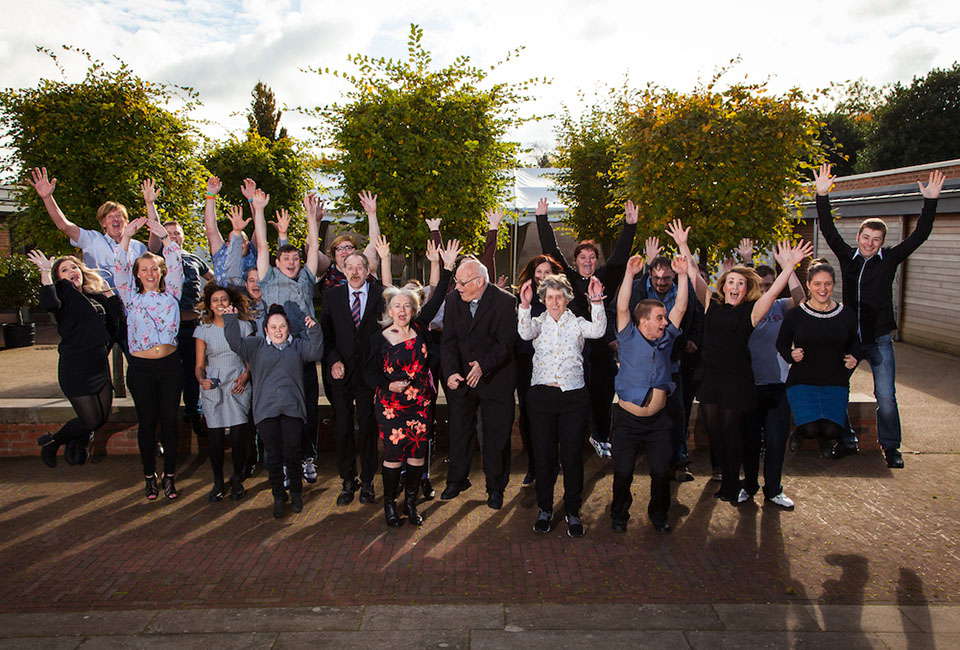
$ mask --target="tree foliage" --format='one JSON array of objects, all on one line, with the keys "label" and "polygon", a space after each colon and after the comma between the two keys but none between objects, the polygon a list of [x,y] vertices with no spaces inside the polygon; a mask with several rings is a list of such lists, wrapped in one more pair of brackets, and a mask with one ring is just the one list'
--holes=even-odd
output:
[{"label": "tree foliage", "polygon": [[834,99],[832,108],[821,113],[819,117],[823,127],[821,138],[826,152],[827,160],[833,167],[833,173],[839,176],[846,176],[864,171],[860,158],[875,128],[877,113],[884,101],[882,90],[869,84],[863,79],[832,84],[824,91],[824,95]]},{"label": "tree foliage", "polygon": [[915,77],[909,86],[898,83],[892,87],[878,113],[875,127],[864,152],[860,171],[874,171],[960,158],[960,63],[955,63],[948,69],[932,69],[925,77]]},{"label": "tree foliage", "polygon": [[721,91],[716,89],[719,74],[706,86],[700,85],[688,94],[651,86],[639,92],[626,108],[617,163],[619,201],[633,199],[640,207],[639,235],[661,234],[669,219],[681,218],[685,226],[692,226],[691,247],[707,250],[712,261],[734,249],[741,238],[749,237],[763,247],[790,232],[789,204],[796,205],[812,165],[822,159],[818,120],[807,108],[807,100],[798,89],[777,97],[768,93],[766,84],[736,83]]},{"label": "tree foliage", "polygon": [[[69,243],[54,227],[35,192],[22,181],[32,167],[46,167],[58,180],[55,198],[69,219],[83,228],[99,230],[95,217],[98,206],[110,199],[125,204],[133,217],[145,215],[139,184],[144,178],[154,178],[161,192],[158,207],[162,219],[179,219],[191,244],[199,244],[202,230],[197,210],[203,191],[203,171],[195,153],[195,131],[187,113],[196,106],[196,95],[191,89],[142,80],[123,62],[113,71],[84,51],[64,46],[65,50],[84,56],[89,62],[85,77],[75,84],[64,80],[43,79],[34,87],[0,91],[0,135],[10,152],[3,160],[3,167],[12,171],[18,185],[17,200],[25,208],[14,220],[14,233],[24,243],[42,248],[49,254],[69,250]],[[59,66],[55,52],[40,48]]]},{"label": "tree foliage", "polygon": [[[431,55],[422,44],[423,30],[411,24],[407,60],[375,59],[361,54],[347,58],[357,70],[354,74],[313,69],[318,74],[334,74],[352,84],[344,103],[314,108],[307,113],[323,118],[323,125],[317,131],[323,143],[337,150],[332,168],[341,176],[344,193],[339,208],[362,213],[356,194],[363,189],[377,193],[381,229],[396,251],[424,251],[428,235],[423,218],[442,218],[445,237],[457,237],[469,248],[475,247],[487,225],[483,212],[496,207],[508,181],[505,172],[513,166],[517,144],[503,141],[507,130],[525,120],[518,116],[518,104],[529,99],[526,94],[536,79],[515,84],[499,83],[487,85],[488,71],[472,65],[468,57],[461,56],[445,67],[433,68]],[[363,230],[364,217],[356,227]]]},{"label": "tree foliage", "polygon": [[259,80],[250,94],[253,98],[250,110],[247,116],[250,131],[269,141],[273,142],[287,137],[287,129],[283,127],[278,130],[280,120],[283,112],[277,109],[275,96],[271,88]]},{"label": "tree foliage", "polygon": [[[249,207],[240,190],[243,179],[251,178],[271,197],[267,212],[285,209],[299,217],[304,216],[303,196],[312,186],[311,172],[316,168],[314,160],[298,141],[289,137],[271,141],[254,132],[247,132],[243,138],[235,137],[215,145],[204,158],[204,164],[211,174],[218,176],[223,184],[217,204],[219,216],[226,220],[228,205],[242,205],[249,216]],[[291,221],[289,234],[292,243],[300,244],[306,232],[306,225],[301,217]]]},{"label": "tree foliage", "polygon": [[621,100],[611,97],[595,104],[579,118],[575,118],[565,108],[556,131],[558,141],[557,164],[559,170],[556,176],[559,196],[568,207],[563,220],[565,226],[577,239],[611,240],[618,233],[617,221],[622,212],[617,204],[618,178],[614,167],[620,143],[618,130],[622,115]]}]

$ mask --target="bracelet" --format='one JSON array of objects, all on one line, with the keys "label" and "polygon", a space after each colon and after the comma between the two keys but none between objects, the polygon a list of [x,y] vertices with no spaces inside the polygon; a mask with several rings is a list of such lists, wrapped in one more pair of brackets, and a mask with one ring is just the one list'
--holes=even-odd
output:
[{"label": "bracelet", "polygon": [[206,199],[207,198],[213,198],[215,199],[217,195],[213,193],[207,192],[205,194]]},{"label": "bracelet", "polygon": [[252,204],[254,200],[255,199],[252,198],[248,199],[248,202]]}]

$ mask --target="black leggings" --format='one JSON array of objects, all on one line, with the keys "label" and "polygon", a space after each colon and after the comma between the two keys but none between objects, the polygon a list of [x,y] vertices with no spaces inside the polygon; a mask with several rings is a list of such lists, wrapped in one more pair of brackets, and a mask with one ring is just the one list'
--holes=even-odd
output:
[{"label": "black leggings", "polygon": [[703,413],[711,447],[720,449],[720,459],[723,476],[719,495],[724,496],[736,502],[740,488],[740,470],[742,462],[743,446],[740,424],[742,411],[723,407],[716,403],[701,403],[700,407]]},{"label": "black leggings", "polygon": [[138,444],[145,476],[152,476],[156,470],[155,453],[158,423],[160,431],[160,441],[164,448],[163,463],[163,474],[174,475],[176,468],[176,458],[179,438],[178,415],[183,376],[178,353],[174,353],[159,359],[146,359],[132,356],[128,357],[127,385],[133,398],[138,420]]},{"label": "black leggings", "polygon": [[78,416],[70,420],[61,427],[53,437],[58,444],[64,444],[72,440],[85,437],[105,424],[108,420],[112,404],[113,394],[113,386],[108,380],[97,394],[71,397],[67,397]]},{"label": "black leggings", "polygon": [[[225,427],[208,428],[209,451],[211,464],[215,483],[224,483],[223,471],[225,455]],[[246,440],[248,427],[247,423],[229,427],[229,435],[232,453],[233,474],[242,479],[244,472],[244,467],[246,459]]]},{"label": "black leggings", "polygon": [[797,427],[797,434],[804,438],[834,440],[840,439],[843,432],[843,427],[829,420],[824,419],[820,419],[815,421],[804,424]]}]

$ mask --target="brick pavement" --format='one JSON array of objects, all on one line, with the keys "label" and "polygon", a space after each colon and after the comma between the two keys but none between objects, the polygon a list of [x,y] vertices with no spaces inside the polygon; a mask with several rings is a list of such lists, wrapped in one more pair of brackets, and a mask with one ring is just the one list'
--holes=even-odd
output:
[{"label": "brick pavement", "polygon": [[[305,512],[277,522],[270,516],[271,497],[263,473],[248,481],[249,495],[240,502],[206,503],[211,473],[206,462],[194,456],[184,460],[177,475],[182,496],[177,502],[145,502],[136,457],[108,457],[97,463],[49,470],[34,458],[0,460],[0,612],[32,612],[226,607],[349,606],[388,604],[572,603],[735,604],[740,603],[929,605],[960,601],[960,550],[958,546],[960,465],[951,454],[910,455],[904,471],[887,470],[876,451],[840,461],[823,461],[811,451],[789,456],[783,484],[798,504],[794,513],[752,502],[736,508],[711,497],[717,485],[706,480],[705,452],[696,452],[693,468],[698,480],[678,487],[678,502],[670,512],[677,529],[670,535],[659,535],[644,521],[647,480],[637,476],[633,514],[626,536],[611,532],[607,515],[612,479],[609,463],[588,456],[583,514],[588,536],[578,540],[567,538],[562,520],[548,536],[536,535],[530,530],[537,511],[532,488],[520,488],[518,455],[503,509],[495,513],[485,506],[481,473],[473,471],[474,487],[455,501],[425,503],[426,526],[386,529],[381,506],[334,506],[339,484],[333,464],[322,464],[320,481],[305,492]],[[442,488],[443,466],[437,462],[435,470]]]}]

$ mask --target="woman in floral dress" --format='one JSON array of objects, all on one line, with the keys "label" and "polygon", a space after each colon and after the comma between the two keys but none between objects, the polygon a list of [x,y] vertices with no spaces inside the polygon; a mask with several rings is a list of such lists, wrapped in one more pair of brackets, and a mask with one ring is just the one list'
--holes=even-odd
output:
[{"label": "woman in floral dress", "polygon": [[406,459],[404,513],[413,525],[421,526],[424,520],[415,508],[427,450],[436,389],[429,367],[427,328],[443,302],[460,247],[454,239],[440,252],[444,266],[437,289],[421,311],[418,292],[407,288],[388,287],[384,292],[385,313],[381,323],[385,328],[371,339],[370,353],[363,376],[374,392],[374,407],[384,451],[382,468],[385,518],[388,526],[395,527],[402,525],[396,502],[402,464]]}]

